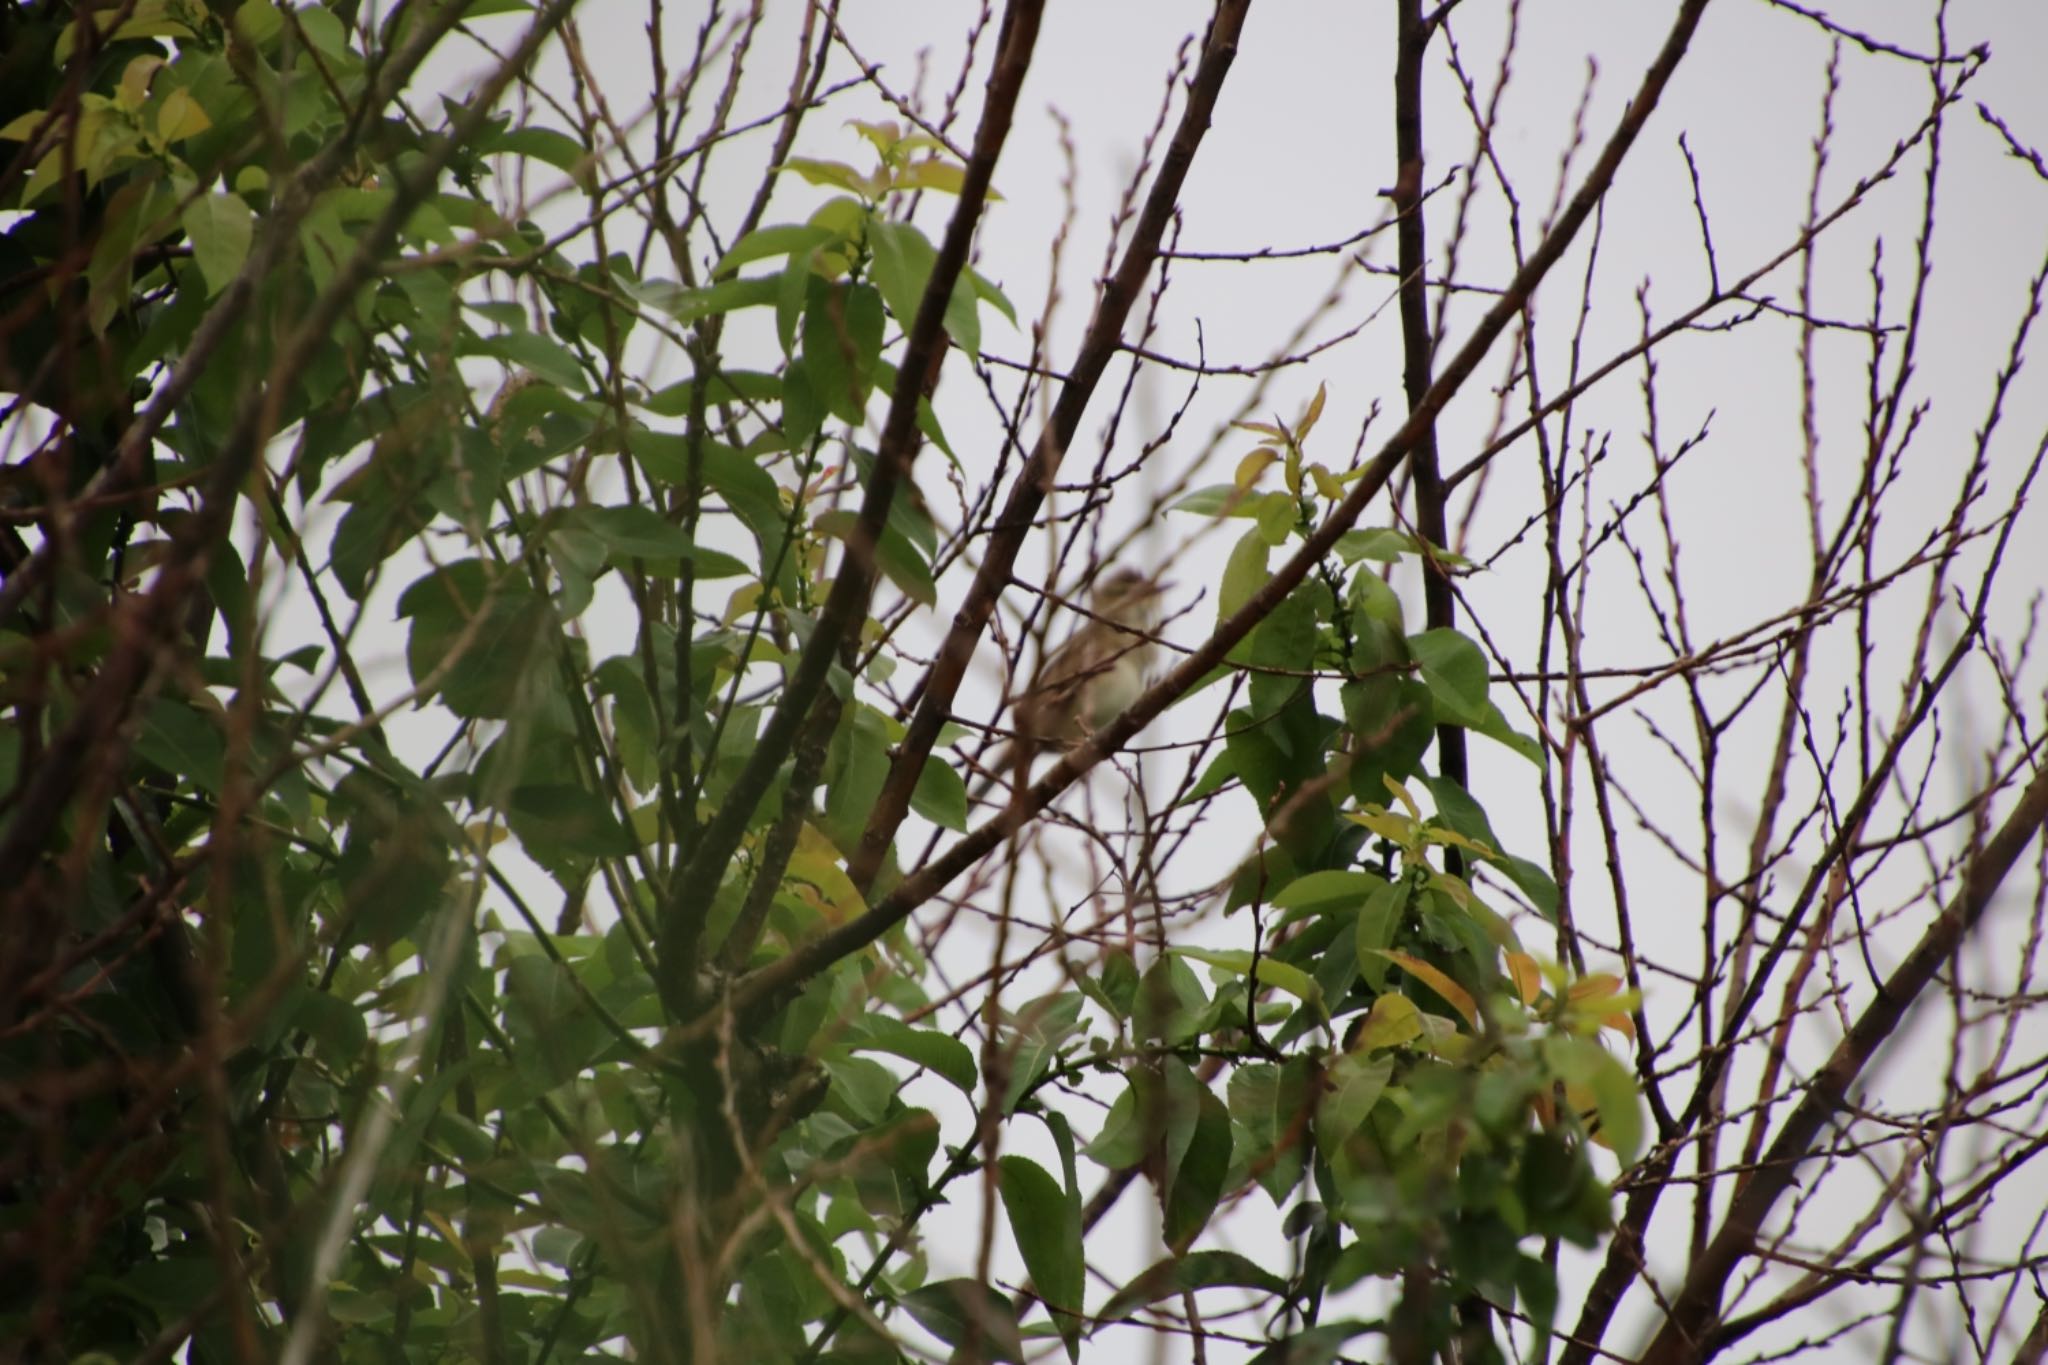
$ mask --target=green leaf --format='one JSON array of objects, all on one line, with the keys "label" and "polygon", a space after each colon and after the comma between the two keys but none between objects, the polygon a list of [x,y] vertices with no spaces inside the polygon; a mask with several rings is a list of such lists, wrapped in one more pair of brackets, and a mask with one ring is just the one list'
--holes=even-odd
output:
[{"label": "green leaf", "polygon": [[1112,1323],[1129,1317],[1135,1310],[1155,1302],[1206,1288],[1229,1287],[1248,1288],[1279,1296],[1286,1292],[1285,1280],[1238,1253],[1212,1250],[1170,1256],[1149,1267],[1112,1296],[1098,1315],[1101,1323]]},{"label": "green leaf", "polygon": [[1298,1054],[1281,1065],[1260,1062],[1241,1064],[1232,1071],[1228,1089],[1228,1107],[1234,1121],[1242,1128],[1251,1146],[1246,1156],[1250,1163],[1260,1167],[1257,1178],[1277,1207],[1282,1206],[1305,1172],[1305,1148],[1313,1093],[1312,1060]]},{"label": "green leaf", "polygon": [[[907,537],[892,527],[884,527],[877,548],[877,561],[885,577],[909,598],[927,607],[935,607],[937,602],[936,582],[926,558]],[[858,520],[858,513],[848,508],[837,508],[822,513],[814,519],[813,525],[816,532],[850,542]]]},{"label": "green leaf", "polygon": [[1599,1120],[1599,1132],[1625,1167],[1633,1162],[1643,1142],[1643,1124],[1636,1082],[1629,1070],[1596,1040],[1553,1033],[1544,1040],[1544,1056],[1561,1079],[1586,1086],[1592,1093]]},{"label": "green leaf", "polygon": [[1261,720],[1271,716],[1311,686],[1305,675],[1314,669],[1318,629],[1318,600],[1327,601],[1327,592],[1311,580],[1294,590],[1264,619],[1250,637],[1249,662],[1261,671],[1252,672],[1247,688],[1252,712]]},{"label": "green leaf", "polygon": [[505,718],[538,687],[560,632],[551,606],[516,575],[496,570],[478,559],[454,563],[413,583],[400,598],[398,615],[412,619],[406,657],[415,684],[431,684],[439,669],[438,688],[448,706],[458,715],[470,718]]},{"label": "green leaf", "polygon": [[1255,503],[1233,484],[1222,484],[1194,490],[1169,506],[1168,511],[1181,511],[1199,515],[1249,517],[1255,515]]},{"label": "green leaf", "polygon": [[510,129],[480,140],[474,149],[481,155],[503,154],[534,158],[569,174],[579,187],[587,191],[595,185],[594,162],[589,149],[581,141],[562,132],[548,128],[528,126]]},{"label": "green leaf", "polygon": [[530,331],[508,331],[469,342],[460,348],[460,354],[485,356],[501,360],[516,368],[523,368],[565,391],[577,392],[586,388],[588,381],[575,355],[557,341]]},{"label": "green leaf", "polygon": [[1547,870],[1530,860],[1506,853],[1493,831],[1483,808],[1462,787],[1448,779],[1423,776],[1421,780],[1431,793],[1437,809],[1437,819],[1454,832],[1487,845],[1500,853],[1494,863],[1541,915],[1555,923],[1560,902],[1559,889]]},{"label": "green leaf", "polygon": [[779,171],[793,171],[809,183],[817,186],[845,189],[866,197],[872,197],[876,189],[865,175],[845,163],[807,158],[790,157],[775,169]]},{"label": "green leaf", "polygon": [[1382,952],[1392,944],[1405,916],[1410,893],[1409,882],[1382,882],[1359,908],[1356,925],[1355,950],[1359,972],[1376,993],[1384,989],[1388,964]]},{"label": "green leaf", "polygon": [[938,755],[929,755],[921,770],[911,798],[911,806],[916,813],[940,827],[958,832],[965,832],[968,824],[968,797],[965,783],[957,770]]},{"label": "green leaf", "polygon": [[1267,568],[1267,558],[1271,547],[1254,528],[1247,532],[1233,548],[1226,563],[1218,593],[1217,621],[1221,622],[1234,615],[1270,577]]},{"label": "green leaf", "polygon": [[1009,1114],[1055,1061],[1061,1048],[1077,1030],[1085,997],[1077,991],[1057,993],[1026,1004],[1016,1014],[1016,1031],[1004,1043],[1013,1050],[1009,1083],[1002,1106],[1002,1113]]},{"label": "green leaf", "polygon": [[595,793],[571,782],[521,785],[512,792],[506,811],[512,830],[533,850],[547,849],[594,858],[626,856],[638,846],[632,835],[618,820],[610,805]]},{"label": "green leaf", "polygon": [[1339,1057],[1328,1070],[1326,1080],[1327,1089],[1317,1107],[1316,1124],[1317,1145],[1326,1159],[1332,1159],[1361,1126],[1384,1091],[1392,1073],[1393,1059],[1389,1056],[1368,1057],[1358,1053],[1348,1053]]},{"label": "green leaf", "polygon": [[636,285],[619,282],[620,291],[668,314],[680,323],[691,324],[706,318],[750,307],[773,306],[780,286],[780,276],[725,280],[704,288],[689,289],[669,282],[643,281]]},{"label": "green leaf", "polygon": [[617,559],[669,559],[689,556],[694,549],[689,535],[649,506],[632,504],[612,507],[589,507],[580,510],[577,520],[600,539]]},{"label": "green leaf", "polygon": [[182,216],[183,225],[192,245],[194,257],[206,282],[208,297],[217,296],[240,270],[249,250],[253,236],[254,216],[241,196],[230,193],[213,193],[199,197],[186,206]]},{"label": "green leaf", "polygon": [[[1163,1215],[1162,1235],[1169,1247],[1183,1251],[1200,1235],[1220,1200],[1233,1153],[1233,1133],[1227,1109],[1212,1091],[1188,1074],[1198,1093],[1196,1114],[1179,1161],[1171,1166],[1172,1180],[1162,1193]],[[1167,1070],[1171,1079],[1174,1065],[1185,1071],[1185,1065],[1174,1059]],[[1175,1133],[1169,1124],[1169,1155],[1175,1144]]]},{"label": "green leaf", "polygon": [[891,315],[903,331],[908,332],[914,320],[936,258],[936,250],[922,232],[912,224],[875,221],[869,227],[868,238],[872,253],[872,276]]},{"label": "green leaf", "polygon": [[1017,1243],[1038,1295],[1052,1308],[1073,1315],[1084,1311],[1085,1272],[1080,1209],[1069,1201],[1060,1183],[1029,1157],[1006,1154],[998,1162],[999,1190]]},{"label": "green leaf", "polygon": [[1469,727],[1475,733],[1483,735],[1511,749],[1541,770],[1546,768],[1546,752],[1538,741],[1513,729],[1497,705],[1489,701],[1483,708],[1477,723]]},{"label": "green leaf", "polygon": [[971,1050],[956,1038],[936,1030],[914,1028],[886,1015],[868,1014],[861,1021],[862,1038],[850,1045],[853,1052],[874,1051],[900,1057],[928,1069],[949,1082],[972,1098],[977,1084],[977,1067]]},{"label": "green leaf", "polygon": [[1096,1137],[1082,1148],[1082,1154],[1111,1170],[1124,1170],[1136,1165],[1144,1158],[1147,1133],[1140,1120],[1139,1083],[1140,1072],[1128,1079],[1124,1090],[1113,1103]]},{"label": "green leaf", "polygon": [[1320,870],[1296,878],[1274,894],[1269,903],[1276,909],[1310,911],[1325,905],[1359,904],[1387,883],[1385,879],[1375,874],[1356,870]]},{"label": "green leaf", "polygon": [[1438,628],[1408,637],[1409,648],[1421,669],[1422,678],[1437,705],[1439,717],[1461,725],[1480,725],[1487,705],[1488,671],[1484,656],[1476,644],[1455,630]]},{"label": "green leaf", "polygon": [[1347,532],[1340,537],[1335,548],[1340,557],[1347,565],[1365,559],[1386,563],[1397,563],[1404,555],[1416,553],[1417,545],[1413,537],[1404,532],[1389,528],[1372,528]]},{"label": "green leaf", "polygon": [[1259,982],[1284,991],[1319,1009],[1323,1006],[1321,992],[1310,975],[1298,967],[1277,960],[1268,954],[1255,955],[1246,950],[1209,950],[1190,947],[1169,947],[1168,952],[1178,956],[1189,958],[1244,976],[1253,974]]},{"label": "green leaf", "polygon": [[149,706],[135,741],[136,752],[144,759],[209,796],[221,793],[225,774],[226,744],[218,724],[190,706],[172,698],[160,696]]},{"label": "green leaf", "polygon": [[[721,369],[714,374],[706,387],[706,402],[708,406],[730,403],[768,404],[782,400],[784,392],[784,380],[775,375],[761,372]],[[641,405],[649,412],[671,418],[687,416],[694,408],[696,379],[686,379],[667,386],[652,395]],[[674,482],[681,483],[684,477],[679,467],[671,474],[661,474]]]},{"label": "green leaf", "polygon": [[653,509],[643,505],[633,504],[614,507],[585,507],[572,512],[571,522],[601,539],[614,565],[623,565],[635,559],[646,561],[648,568],[671,571],[680,560],[691,560],[700,578],[722,578],[748,575],[748,567],[733,557],[694,544],[688,534]]},{"label": "green leaf", "polygon": [[802,325],[803,353],[810,382],[830,413],[851,425],[863,422],[884,334],[884,311],[881,296],[874,287],[861,284],[834,284],[812,277]]},{"label": "green leaf", "polygon": [[1346,1356],[1343,1347],[1358,1336],[1385,1329],[1377,1325],[1353,1320],[1343,1320],[1309,1327],[1270,1344],[1251,1360],[1250,1365],[1327,1365]]},{"label": "green leaf", "polygon": [[962,1278],[936,1282],[902,1296],[899,1302],[917,1322],[949,1345],[965,1349],[971,1341],[980,1354],[955,1358],[998,1360],[1023,1365],[1024,1351],[1015,1312],[1008,1299],[990,1286],[973,1279]]},{"label": "green leaf", "polygon": [[837,234],[824,227],[791,224],[759,228],[739,240],[719,260],[712,272],[714,278],[723,277],[756,260],[803,254],[836,238]]}]

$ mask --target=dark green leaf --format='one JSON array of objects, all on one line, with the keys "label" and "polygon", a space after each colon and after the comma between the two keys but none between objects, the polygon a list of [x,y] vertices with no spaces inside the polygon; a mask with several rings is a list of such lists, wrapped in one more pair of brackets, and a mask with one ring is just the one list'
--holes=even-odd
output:
[{"label": "dark green leaf", "polygon": [[206,283],[209,297],[218,294],[237,274],[247,256],[253,236],[254,217],[247,204],[238,194],[219,192],[200,196],[187,205],[182,216],[182,223],[191,242],[194,258]]},{"label": "dark green leaf", "polygon": [[[1178,1162],[1172,1158],[1179,1141],[1177,1105],[1168,1122],[1168,1157],[1171,1181],[1162,1193],[1163,1215],[1162,1235],[1169,1247],[1184,1250],[1201,1233],[1220,1200],[1233,1151],[1233,1135],[1227,1108],[1213,1093],[1188,1073],[1197,1091],[1195,1112]],[[1171,1058],[1167,1065],[1169,1094],[1178,1075],[1186,1066]]]},{"label": "dark green leaf", "polygon": [[1436,629],[1409,636],[1408,645],[1421,670],[1422,678],[1437,705],[1439,718],[1461,724],[1481,724],[1487,703],[1488,671],[1485,658],[1476,644],[1452,629]]},{"label": "dark green leaf", "polygon": [[455,714],[473,718],[505,718],[542,683],[543,671],[559,636],[552,608],[516,575],[489,568],[481,560],[455,562],[412,584],[399,601],[399,615],[413,619],[406,652],[414,683],[428,685],[438,677],[441,695]]},{"label": "dark green leaf", "polygon": [[917,814],[941,827],[958,832],[966,832],[969,812],[966,785],[959,772],[935,753],[928,758],[921,770],[911,798],[912,808]]},{"label": "dark green leaf", "polygon": [[1054,1309],[1074,1314],[1082,1313],[1085,1280],[1080,1211],[1066,1197],[1060,1183],[1035,1162],[1021,1155],[1005,1155],[999,1159],[999,1190],[1019,1248],[1039,1297]]},{"label": "dark green leaf", "polygon": [[474,341],[461,348],[461,353],[496,358],[516,368],[523,368],[565,391],[574,392],[583,390],[588,382],[586,375],[572,352],[555,340],[530,331],[509,331]]},{"label": "dark green leaf", "polygon": [[938,1030],[914,1028],[886,1015],[869,1014],[858,1024],[863,1036],[851,1045],[853,1052],[878,1051],[903,1058],[932,1071],[972,1097],[977,1083],[977,1070],[972,1051],[957,1039]]},{"label": "dark green leaf", "polygon": [[1202,1251],[1167,1257],[1134,1278],[1104,1305],[1098,1317],[1103,1324],[1118,1321],[1149,1304],[1205,1288],[1232,1287],[1248,1288],[1279,1296],[1287,1291],[1285,1281],[1241,1254],[1225,1251]]},{"label": "dark green leaf", "polygon": [[900,1303],[916,1321],[948,1344],[963,1349],[973,1345],[966,1358],[978,1351],[981,1358],[1023,1365],[1024,1350],[1015,1313],[1008,1299],[991,1287],[973,1279],[962,1278],[936,1282],[902,1296]]},{"label": "dark green leaf", "polygon": [[1369,1323],[1347,1320],[1322,1324],[1304,1329],[1268,1346],[1252,1359],[1251,1365],[1326,1365],[1346,1356],[1345,1345],[1358,1336],[1380,1329]]}]

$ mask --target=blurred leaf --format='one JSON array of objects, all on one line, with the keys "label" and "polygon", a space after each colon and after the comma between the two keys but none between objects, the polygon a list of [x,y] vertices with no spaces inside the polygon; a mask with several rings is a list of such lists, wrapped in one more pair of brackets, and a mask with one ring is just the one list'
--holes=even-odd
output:
[{"label": "blurred leaf", "polygon": [[1488,671],[1485,659],[1478,646],[1457,631],[1436,629],[1408,637],[1408,643],[1442,718],[1462,725],[1475,726],[1482,723],[1487,705]]},{"label": "blurred leaf", "polygon": [[1112,1296],[1099,1313],[1099,1320],[1104,1324],[1119,1321],[1148,1304],[1207,1288],[1234,1287],[1254,1289],[1274,1296],[1286,1293],[1286,1281],[1240,1254],[1226,1251],[1202,1251],[1170,1256],[1145,1270]]},{"label": "blurred leaf", "polygon": [[1008,1299],[990,1286],[971,1279],[961,1278],[937,1282],[902,1296],[899,1302],[917,1322],[949,1345],[964,1349],[964,1359],[982,1358],[1024,1365],[1024,1350],[1014,1310]]},{"label": "blurred leaf", "polygon": [[1085,1271],[1080,1210],[1067,1199],[1060,1183],[1035,1162],[1021,1155],[1005,1155],[999,1159],[999,1189],[1013,1232],[1037,1293],[1051,1308],[1077,1315],[1084,1310]]},{"label": "blurred leaf", "polygon": [[934,1072],[972,1098],[977,1084],[977,1069],[972,1051],[955,1037],[932,1029],[914,1028],[886,1015],[869,1014],[859,1022],[860,1038],[850,1045],[853,1052],[877,1051],[901,1057]]},{"label": "blurred leaf", "polygon": [[237,275],[248,253],[254,232],[254,216],[241,196],[229,193],[211,193],[193,200],[183,211],[182,222],[192,245],[194,257],[206,282],[209,297],[217,295]]},{"label": "blurred leaf", "polygon": [[1247,950],[1211,950],[1188,947],[1171,947],[1167,950],[1174,955],[1193,959],[1243,976],[1254,975],[1262,983],[1287,992],[1318,1009],[1322,1006],[1321,993],[1313,979],[1299,968],[1275,959],[1269,954],[1254,955]]}]

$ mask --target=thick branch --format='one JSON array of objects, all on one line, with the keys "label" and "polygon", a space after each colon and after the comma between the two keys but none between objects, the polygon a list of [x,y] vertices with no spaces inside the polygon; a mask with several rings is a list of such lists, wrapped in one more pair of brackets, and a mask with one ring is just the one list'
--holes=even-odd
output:
[{"label": "thick branch", "polygon": [[[1421,0],[1400,0],[1395,81],[1395,128],[1398,171],[1392,195],[1397,216],[1397,250],[1400,282],[1399,301],[1404,353],[1404,390],[1412,411],[1429,388],[1435,353],[1427,300],[1423,125],[1424,60],[1435,25],[1423,17]],[[1447,547],[1446,489],[1441,473],[1434,422],[1419,432],[1410,460],[1417,529],[1429,546]],[[1450,628],[1454,622],[1454,599],[1447,570],[1426,547],[1424,582],[1425,617],[1429,629]],[[1466,735],[1463,727],[1446,722],[1437,728],[1439,773],[1463,787],[1467,782]]]}]

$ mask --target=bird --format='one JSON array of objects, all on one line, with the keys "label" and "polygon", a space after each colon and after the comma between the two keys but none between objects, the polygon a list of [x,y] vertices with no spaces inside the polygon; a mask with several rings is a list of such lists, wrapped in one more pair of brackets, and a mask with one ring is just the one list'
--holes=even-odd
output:
[{"label": "bird", "polygon": [[1066,749],[1113,720],[1141,695],[1156,647],[1149,635],[1156,629],[1161,595],[1167,585],[1133,568],[1120,568],[1107,575],[1093,588],[1088,612],[1065,641],[1046,656],[1029,689],[1016,701],[1014,733],[975,794],[979,795],[1006,766],[1028,770],[1033,759],[1049,748]]}]

